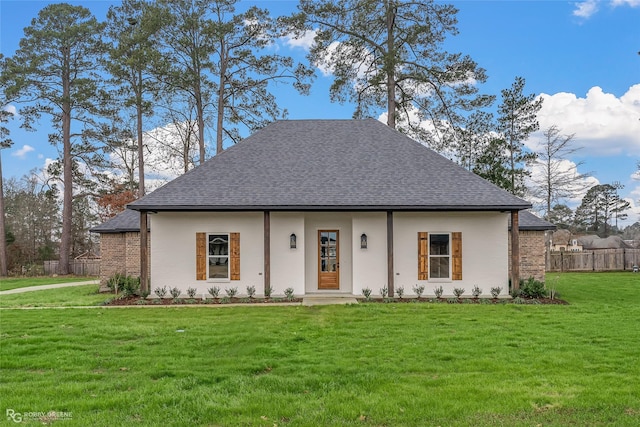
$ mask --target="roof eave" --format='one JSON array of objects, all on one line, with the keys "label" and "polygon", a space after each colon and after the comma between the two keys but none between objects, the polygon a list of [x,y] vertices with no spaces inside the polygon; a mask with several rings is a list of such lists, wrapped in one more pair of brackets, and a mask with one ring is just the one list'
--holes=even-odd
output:
[{"label": "roof eave", "polygon": [[505,211],[522,210],[531,208],[531,204],[509,205],[398,205],[370,205],[366,206],[358,205],[324,205],[320,206],[298,205],[257,205],[253,206],[227,205],[222,206],[218,205],[176,205],[172,206],[160,205],[149,205],[137,204],[135,205],[127,205],[129,209],[139,211],[158,212],[163,211],[167,212],[172,211],[176,212],[185,211]]}]

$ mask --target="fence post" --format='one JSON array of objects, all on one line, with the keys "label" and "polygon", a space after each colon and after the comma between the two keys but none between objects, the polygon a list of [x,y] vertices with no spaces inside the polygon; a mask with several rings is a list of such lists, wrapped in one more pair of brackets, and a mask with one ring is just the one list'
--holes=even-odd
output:
[{"label": "fence post", "polygon": [[626,271],[626,251],[624,247],[623,249],[623,256],[622,260],[623,266],[623,271]]},{"label": "fence post", "polygon": [[563,253],[563,251],[560,251],[560,271],[563,272],[564,270]]}]

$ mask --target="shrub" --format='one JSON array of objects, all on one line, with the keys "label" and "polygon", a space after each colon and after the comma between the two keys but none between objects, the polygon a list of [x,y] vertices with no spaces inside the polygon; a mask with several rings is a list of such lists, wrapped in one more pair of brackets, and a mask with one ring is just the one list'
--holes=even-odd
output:
[{"label": "shrub", "polygon": [[498,298],[502,290],[502,287],[492,287],[491,290],[491,294],[494,299]]},{"label": "shrub", "polygon": [[252,298],[255,296],[256,290],[255,286],[253,285],[246,287],[248,297],[251,298]]},{"label": "shrub", "polygon": [[362,293],[366,300],[370,300],[371,298],[371,294],[372,290],[371,289],[367,287],[362,289]]},{"label": "shrub", "polygon": [[473,297],[477,299],[482,293],[482,289],[475,285],[472,290],[472,293]]},{"label": "shrub", "polygon": [[146,298],[150,295],[150,291],[146,290],[147,291],[142,291],[140,292],[140,296],[144,299],[148,299]]},{"label": "shrub", "polygon": [[163,288],[157,287],[154,289],[154,293],[160,298],[164,298],[166,295],[168,291],[166,286],[161,287]]},{"label": "shrub", "polygon": [[417,296],[417,298],[421,298],[422,294],[424,293],[425,287],[424,285],[418,285],[416,284],[413,288],[413,289]]},{"label": "shrub", "polygon": [[269,286],[265,287],[264,294],[265,298],[270,298],[273,291],[273,287],[272,289],[271,285],[267,285]]},{"label": "shrub", "polygon": [[236,296],[238,291],[237,287],[233,287],[231,288],[225,288],[225,291],[228,297],[231,298],[235,297]]},{"label": "shrub", "polygon": [[383,299],[387,297],[388,293],[388,287],[386,285],[381,288],[380,289],[380,293]]},{"label": "shrub", "polygon": [[124,280],[122,287],[122,292],[125,297],[137,295],[140,289],[140,279],[136,277],[127,276]]},{"label": "shrub", "polygon": [[531,277],[525,281],[521,281],[521,285],[520,289],[522,297],[529,298],[542,298],[547,296],[547,290],[543,282],[537,280]]},{"label": "shrub", "polygon": [[175,287],[174,287],[169,291],[171,295],[174,299],[180,298],[179,297],[181,293],[181,291],[179,288]]},{"label": "shrub", "polygon": [[127,277],[123,275],[124,274],[116,273],[113,275],[108,279],[106,284],[110,291],[117,293],[122,289],[124,281]]},{"label": "shrub", "polygon": [[464,288],[454,288],[453,292],[456,297],[459,298],[464,294],[465,290]]},{"label": "shrub", "polygon": [[290,287],[288,288],[286,288],[284,292],[286,297],[286,299],[290,301],[294,299],[294,289]]},{"label": "shrub", "polygon": [[435,288],[434,291],[436,298],[440,299],[442,297],[443,293],[443,287],[441,286],[439,286]]},{"label": "shrub", "polygon": [[404,287],[401,286],[396,289],[397,296],[398,294],[399,299],[402,299],[404,294]]},{"label": "shrub", "polygon": [[193,299],[193,297],[194,299],[197,291],[196,288],[190,287],[186,290],[188,297]]},{"label": "shrub", "polygon": [[208,293],[213,297],[211,298],[217,299],[219,295],[220,289],[218,286],[214,286],[209,288],[208,289]]}]

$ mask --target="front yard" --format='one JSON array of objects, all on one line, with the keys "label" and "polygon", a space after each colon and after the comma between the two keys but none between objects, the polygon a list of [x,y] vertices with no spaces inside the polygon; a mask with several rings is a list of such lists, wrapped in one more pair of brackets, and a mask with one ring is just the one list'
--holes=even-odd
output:
[{"label": "front yard", "polygon": [[[11,410],[20,414],[56,411],[65,425],[249,425],[253,426],[386,425],[510,425],[554,425],[640,425],[640,346],[640,274],[624,273],[564,274],[547,276],[569,305],[393,304],[364,304],[348,306],[232,307],[217,308],[203,307],[36,310],[4,310],[0,311],[0,411]],[[33,298],[39,292],[21,295]],[[54,422],[55,415],[43,421]]]}]

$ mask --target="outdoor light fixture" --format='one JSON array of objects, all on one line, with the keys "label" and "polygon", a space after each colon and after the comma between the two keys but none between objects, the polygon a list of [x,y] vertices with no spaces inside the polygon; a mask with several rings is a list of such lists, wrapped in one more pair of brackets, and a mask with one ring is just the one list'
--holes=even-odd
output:
[{"label": "outdoor light fixture", "polygon": [[368,244],[367,240],[367,236],[364,232],[361,236],[361,249],[367,249],[367,244]]},{"label": "outdoor light fixture", "polygon": [[291,249],[295,249],[297,246],[297,238],[295,233],[292,233],[290,236],[290,247]]}]

